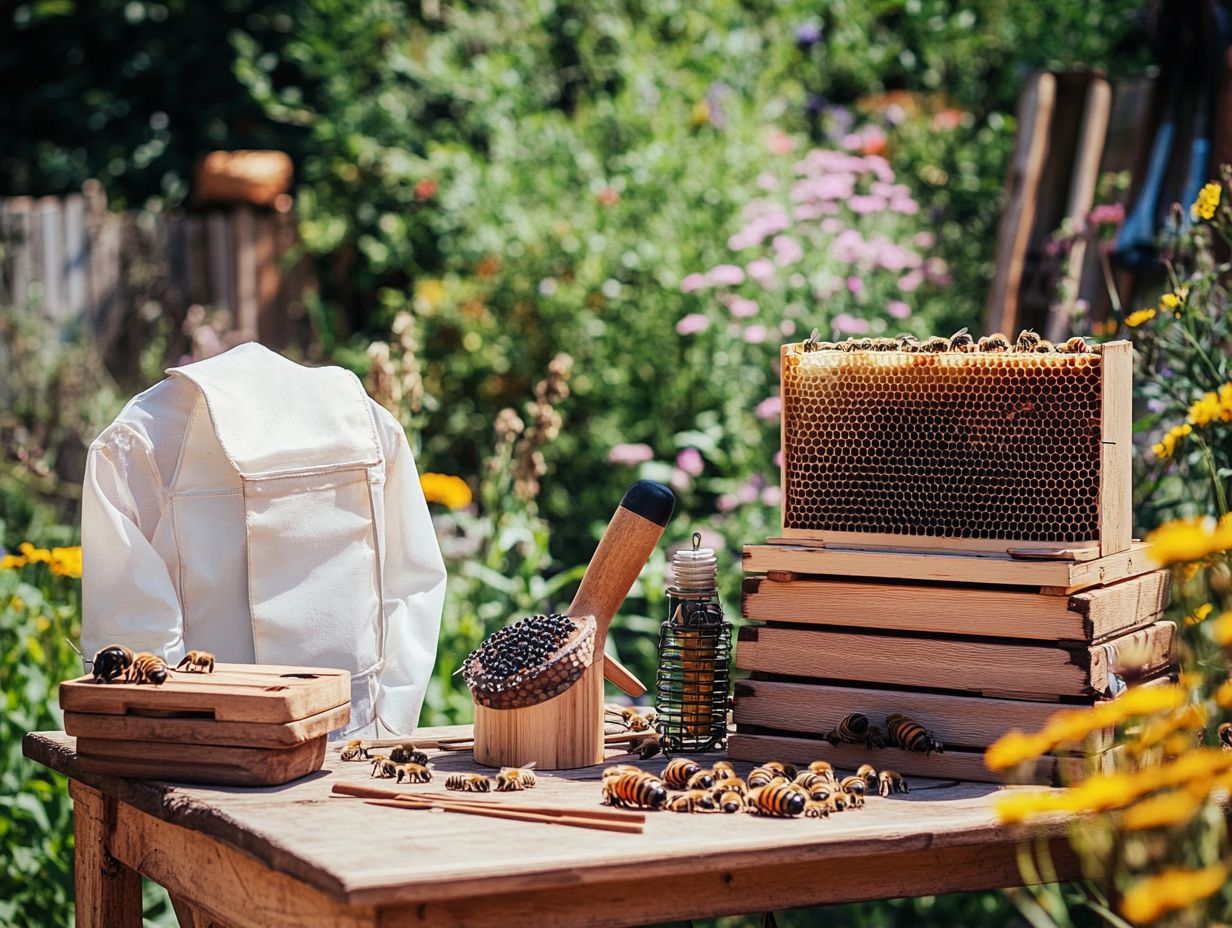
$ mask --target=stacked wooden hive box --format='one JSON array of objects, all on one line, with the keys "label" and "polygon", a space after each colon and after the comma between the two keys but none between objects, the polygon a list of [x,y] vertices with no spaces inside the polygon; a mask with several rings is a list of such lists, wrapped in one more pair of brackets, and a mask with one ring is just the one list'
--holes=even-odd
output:
[{"label": "stacked wooden hive box", "polygon": [[[805,351],[799,344],[783,347],[783,537],[745,547],[743,615],[735,666],[749,675],[736,684],[735,722],[728,751],[739,759],[829,760],[850,767],[866,761],[915,775],[995,781],[983,762],[983,749],[1011,729],[1036,730],[1060,707],[1096,704],[1130,685],[1168,678],[1173,668],[1175,627],[1160,619],[1169,602],[1168,574],[1151,564],[1130,529],[1132,353],[1128,343],[1118,341],[1097,351],[1065,354]],[[945,752],[927,754],[825,740],[849,713],[860,713],[881,728],[890,714],[906,715],[932,732]],[[1093,738],[1093,755],[1047,757],[1018,777],[1050,783],[1108,762],[1112,732]]]}]

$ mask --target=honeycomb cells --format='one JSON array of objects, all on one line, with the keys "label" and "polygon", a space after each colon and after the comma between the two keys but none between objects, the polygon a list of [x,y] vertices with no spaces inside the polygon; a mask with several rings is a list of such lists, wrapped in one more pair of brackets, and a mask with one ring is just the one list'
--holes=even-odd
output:
[{"label": "honeycomb cells", "polygon": [[1097,540],[1101,439],[1101,355],[1089,354],[963,353],[930,355],[904,352],[826,351],[805,353],[791,345],[784,354],[782,393],[784,405],[784,528],[819,532],[852,532],[1054,543]]}]

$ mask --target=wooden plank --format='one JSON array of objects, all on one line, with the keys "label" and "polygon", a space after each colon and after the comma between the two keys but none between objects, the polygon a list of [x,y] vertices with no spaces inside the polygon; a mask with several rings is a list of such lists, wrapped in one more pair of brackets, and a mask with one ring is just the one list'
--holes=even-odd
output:
[{"label": "wooden plank", "polygon": [[781,531],[782,540],[789,544],[805,544],[810,541],[815,545],[839,549],[885,549],[908,552],[922,550],[937,554],[953,554],[960,555],[984,553],[1005,555],[1011,551],[1017,552],[1020,559],[1034,557],[1065,560],[1089,560],[1099,556],[1098,542],[1082,543],[1047,544],[1009,539],[968,539],[938,536],[914,536],[895,533],[886,533],[801,529],[784,527]]},{"label": "wooden plank", "polygon": [[205,220],[201,215],[189,215],[183,218],[185,242],[186,290],[185,303],[207,306],[212,303],[212,293],[210,283],[208,235],[206,231]]},{"label": "wooden plank", "polygon": [[[826,760],[841,770],[855,770],[863,763],[871,763],[879,769],[892,769],[903,775],[974,782],[1059,786],[1074,781],[1092,769],[1105,769],[1109,761],[1108,753],[1090,758],[1046,756],[1006,774],[991,773],[984,764],[982,751],[947,750],[943,753],[926,755],[894,748],[868,749],[862,746],[845,744],[834,746],[823,740],[767,731],[754,733],[738,731],[728,738],[728,754],[733,758],[753,763],[777,760],[798,764],[810,763],[815,760]],[[909,787],[913,790],[917,787],[909,781]]]},{"label": "wooden plank", "polygon": [[90,263],[90,240],[86,224],[86,201],[81,194],[73,194],[63,199],[64,262],[65,266],[64,279],[65,318],[74,322],[83,319],[86,313],[88,294],[88,274]]},{"label": "wooden plank", "polygon": [[70,781],[69,790],[73,801],[74,841],[74,896],[76,925],[80,928],[142,928],[142,896],[140,875],[112,855],[115,838],[115,823],[118,803],[97,790],[76,781]]},{"label": "wooden plank", "polygon": [[252,206],[244,204],[236,207],[233,216],[233,230],[236,260],[235,271],[235,286],[236,290],[235,311],[236,328],[252,338],[257,338],[259,330],[259,317],[257,295],[257,235],[255,211]]},{"label": "wooden plank", "polygon": [[1129,341],[1118,341],[1104,345],[1101,405],[1101,452],[1099,498],[1100,548],[1102,555],[1113,555],[1129,549],[1132,543],[1132,450],[1133,352]]},{"label": "wooden plank", "polygon": [[235,262],[233,230],[227,213],[217,210],[207,213],[205,222],[208,241],[209,306],[233,312],[235,302]]},{"label": "wooden plank", "polygon": [[78,758],[82,769],[99,775],[238,786],[275,786],[306,776],[320,769],[326,753],[326,738],[322,736],[289,748],[261,749],[207,745],[78,738]]},{"label": "wooden plank", "polygon": [[1016,559],[1006,556],[961,555],[842,549],[781,544],[749,545],[744,546],[744,572],[755,574],[782,571],[803,575],[902,579],[907,580],[1037,587],[1069,592],[1118,581],[1158,569],[1158,565],[1148,559],[1146,544],[1136,543],[1126,551],[1092,560],[1079,562]]},{"label": "wooden plank", "polygon": [[262,724],[247,722],[233,722],[210,719],[64,712],[65,731],[76,737],[129,741],[154,741],[259,748],[290,747],[328,734],[346,725],[350,717],[350,705],[344,704],[301,720],[285,723]]},{"label": "wooden plank", "polygon": [[30,298],[29,288],[32,279],[33,263],[31,239],[33,220],[33,200],[27,196],[4,199],[6,220],[4,232],[6,246],[9,250],[11,263],[10,298],[16,308],[27,308]]},{"label": "wooden plank", "polygon": [[799,578],[778,581],[769,577],[749,577],[743,582],[742,615],[747,619],[817,625],[987,636],[1054,641],[1091,641],[1159,620],[1169,601],[1170,573],[1161,570],[1070,597],[1049,596],[1013,589]]},{"label": "wooden plank", "polygon": [[[849,713],[862,713],[884,729],[884,719],[894,713],[905,714],[931,731],[951,754],[955,748],[984,749],[1012,729],[1038,731],[1060,707],[1051,703],[863,687],[749,679],[736,682],[734,720],[741,729],[752,726],[803,735],[826,736]],[[1110,729],[1097,732],[1090,750],[1098,753],[1111,747],[1114,732]]]},{"label": "wooden plank", "polygon": [[1048,136],[1056,100],[1056,78],[1047,72],[1036,72],[1029,76],[1020,94],[1017,118],[1018,132],[1006,187],[1006,199],[998,235],[994,265],[996,271],[988,296],[985,314],[985,330],[989,332],[1006,332],[1012,335],[1018,324],[1018,296],[1031,230],[1034,223],[1037,193],[1048,153]]},{"label": "wooden plank", "polygon": [[40,231],[43,296],[42,307],[45,317],[61,323],[67,319],[63,218],[61,201],[54,197],[43,197],[38,199],[35,206],[36,218]]},{"label": "wooden plank", "polygon": [[1111,675],[1143,677],[1166,668],[1173,661],[1174,624],[1162,622],[1099,645],[1073,648],[997,643],[974,639],[911,637],[877,633],[845,633],[824,629],[787,626],[745,626],[740,629],[734,664],[738,669],[821,680],[846,681],[949,690],[1044,700],[1101,696],[1117,691],[1119,684]]},{"label": "wooden plank", "polygon": [[279,291],[283,280],[279,265],[278,219],[276,214],[262,213],[256,219],[254,252],[255,262],[256,336],[264,344],[277,347],[288,345],[289,335],[285,311],[279,302]]},{"label": "wooden plank", "polygon": [[350,698],[350,673],[335,669],[232,664],[219,663],[212,674],[173,673],[162,686],[121,683],[95,684],[88,675],[61,683],[59,690],[60,707],[66,711],[121,715],[143,711],[196,714],[211,713],[215,720],[237,722],[280,723],[304,719],[348,702]]}]

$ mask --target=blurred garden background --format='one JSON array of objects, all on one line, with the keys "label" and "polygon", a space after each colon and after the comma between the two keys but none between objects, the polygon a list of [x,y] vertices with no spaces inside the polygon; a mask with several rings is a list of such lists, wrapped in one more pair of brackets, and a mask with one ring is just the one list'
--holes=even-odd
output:
[{"label": "blurred garden background", "polygon": [[[23,732],[60,727],[54,685],[81,668],[64,639],[77,637],[79,590],[72,558],[85,449],[129,397],[161,378],[163,370],[256,336],[298,360],[350,367],[408,429],[451,574],[438,665],[422,722],[469,722],[470,698],[450,676],[469,649],[508,618],[563,605],[625,487],[640,476],[670,483],[680,500],[667,538],[680,544],[695,530],[722,551],[727,612],[738,616],[739,546],[777,531],[778,347],[818,328],[827,336],[981,332],[1022,85],[1035,69],[1102,71],[1112,77],[1152,73],[1151,13],[1141,1],[755,0],[400,2],[393,0],[39,0],[5,7],[0,99],[0,546],[0,665],[7,708],[0,719],[1,925],[67,925],[71,917],[71,818],[63,780],[20,759]],[[1140,529],[1175,515],[1214,514],[1228,466],[1226,441],[1143,459]],[[844,906],[823,916],[834,926],[1005,925],[1023,917],[1005,893]],[[1221,340],[1202,358],[1183,347],[1151,352],[1176,375],[1164,391],[1141,377],[1144,448],[1183,421],[1189,405],[1228,377]],[[288,187],[256,207],[206,195],[201,162],[210,151],[283,151],[292,170]],[[664,551],[651,562],[614,627],[614,649],[643,678],[651,677],[666,574]],[[96,278],[39,276],[39,264],[87,240],[86,264],[112,255],[109,290],[98,295]],[[1074,333],[1124,336],[1128,305],[1099,320],[1073,318]],[[150,892],[149,918],[175,924],[163,898]],[[1219,274],[1201,264],[1212,299],[1224,306]]]}]

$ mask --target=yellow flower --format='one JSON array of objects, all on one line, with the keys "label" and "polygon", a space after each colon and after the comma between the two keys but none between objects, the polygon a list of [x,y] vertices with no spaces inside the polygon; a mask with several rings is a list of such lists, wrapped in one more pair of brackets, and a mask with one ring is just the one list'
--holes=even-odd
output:
[{"label": "yellow flower", "polygon": [[1138,830],[1167,827],[1186,823],[1190,821],[1204,802],[1206,795],[1205,790],[1201,795],[1197,795],[1186,789],[1179,789],[1158,794],[1132,806],[1122,815],[1121,826],[1128,830]]},{"label": "yellow flower", "polygon": [[1221,708],[1228,709],[1232,709],[1232,679],[1220,685],[1216,692],[1214,697],[1215,701]]},{"label": "yellow flower", "polygon": [[700,100],[693,105],[690,115],[690,121],[692,126],[696,128],[703,125],[709,121],[711,116],[710,107],[706,100]]},{"label": "yellow flower", "polygon": [[1202,560],[1212,554],[1232,548],[1232,517],[1225,516],[1217,523],[1209,518],[1191,518],[1179,519],[1166,523],[1147,535],[1148,556],[1163,566]]},{"label": "yellow flower", "polygon": [[431,314],[443,301],[445,294],[445,286],[443,281],[439,279],[426,279],[418,282],[415,286],[415,302],[420,305],[421,310]]},{"label": "yellow flower", "polygon": [[1213,219],[1221,198],[1221,187],[1218,183],[1209,182],[1199,192],[1196,200],[1191,206],[1191,215],[1196,219],[1209,220]]},{"label": "yellow flower", "polygon": [[1218,644],[1226,648],[1232,646],[1232,610],[1222,612],[1210,625],[1213,640]]},{"label": "yellow flower", "polygon": [[0,557],[0,570],[18,569],[27,565],[27,558],[17,555],[6,554]]},{"label": "yellow flower", "polygon": [[1063,808],[1064,794],[1059,792],[1039,791],[1029,792],[1010,792],[998,797],[996,804],[996,812],[1003,823],[1014,823],[1023,821],[1030,817],[1058,812]]},{"label": "yellow flower", "polygon": [[19,545],[19,550],[29,564],[40,563],[50,563],[51,557],[51,550],[44,548],[35,548],[33,544],[29,542],[24,542]]},{"label": "yellow flower", "polygon": [[45,633],[51,626],[51,621],[49,617],[45,615],[40,615],[36,617],[35,622],[36,629],[41,633]]},{"label": "yellow flower", "polygon": [[1201,624],[1210,614],[1213,610],[1213,606],[1210,602],[1200,605],[1192,614],[1186,616],[1185,621],[1186,625],[1194,625]]},{"label": "yellow flower", "polygon": [[1179,442],[1193,432],[1192,424],[1186,422],[1171,429],[1164,435],[1160,442],[1154,445],[1152,449],[1156,456],[1162,460],[1166,460],[1172,457]]},{"label": "yellow flower", "polygon": [[1126,326],[1130,328],[1136,328],[1153,319],[1157,314],[1156,308],[1144,308],[1136,311],[1127,316],[1125,320]]},{"label": "yellow flower", "polygon": [[1152,876],[1141,879],[1126,892],[1121,903],[1122,914],[1131,922],[1138,924],[1154,922],[1167,913],[1193,904],[1212,895],[1221,890],[1228,876],[1227,868],[1220,863],[1200,870],[1169,869]]},{"label": "yellow flower", "polygon": [[1200,427],[1205,427],[1215,421],[1232,422],[1232,382],[1220,387],[1218,391],[1210,391],[1191,405],[1186,421]]},{"label": "yellow flower", "polygon": [[1014,729],[1000,738],[988,748],[985,754],[985,764],[992,771],[1006,770],[1026,761],[1036,758],[1049,750],[1052,746],[1047,739],[1037,734],[1029,735]]},{"label": "yellow flower", "polygon": [[9,605],[15,611],[20,612],[25,610],[25,602],[18,596],[15,595],[11,597]]},{"label": "yellow flower", "polygon": [[80,546],[64,548],[52,548],[49,562],[52,573],[59,576],[78,578],[82,577],[82,550]]},{"label": "yellow flower", "polygon": [[1174,311],[1181,305],[1181,299],[1174,293],[1165,293],[1160,299],[1160,304],[1163,308]]},{"label": "yellow flower", "polygon": [[472,500],[472,493],[465,480],[457,476],[435,473],[426,473],[421,476],[421,485],[428,502],[442,503],[451,509],[460,509],[470,504]]}]

